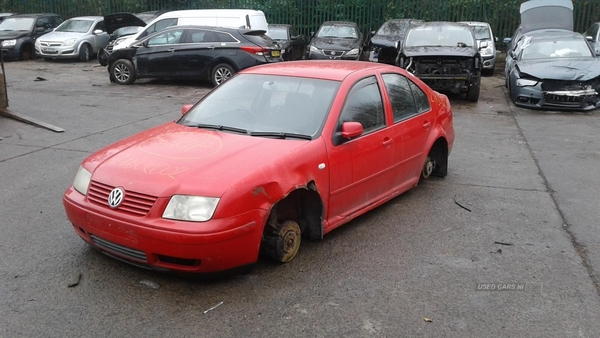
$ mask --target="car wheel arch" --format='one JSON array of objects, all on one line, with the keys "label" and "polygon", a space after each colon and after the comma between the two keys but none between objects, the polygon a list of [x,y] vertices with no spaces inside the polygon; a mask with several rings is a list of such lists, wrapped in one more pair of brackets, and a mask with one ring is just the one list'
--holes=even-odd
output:
[{"label": "car wheel arch", "polygon": [[439,136],[435,137],[435,140],[430,141],[431,146],[425,149],[429,149],[427,153],[425,154],[423,162],[425,163],[428,158],[434,163],[434,168],[431,174],[432,176],[445,177],[447,174],[447,172],[449,149],[447,138],[440,133],[438,133]]},{"label": "car wheel arch", "polygon": [[307,182],[307,184],[295,187],[279,198],[271,206],[268,218],[264,226],[263,233],[267,233],[273,229],[277,229],[282,223],[289,220],[294,221],[299,224],[303,237],[310,239],[321,239],[323,235],[324,204],[321,196],[314,181]]}]

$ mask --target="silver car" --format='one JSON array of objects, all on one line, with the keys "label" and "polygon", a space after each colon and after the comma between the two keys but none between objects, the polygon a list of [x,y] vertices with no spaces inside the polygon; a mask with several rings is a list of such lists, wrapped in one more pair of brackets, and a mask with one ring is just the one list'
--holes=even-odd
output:
[{"label": "silver car", "polygon": [[492,30],[489,24],[485,22],[460,22],[470,26],[473,30],[478,43],[480,54],[482,58],[483,64],[483,72],[488,75],[493,75],[495,68],[496,59],[497,55],[497,51],[495,45],[498,40],[493,34]]},{"label": "silver car", "polygon": [[89,61],[90,56],[94,55],[108,44],[109,36],[106,32],[102,16],[74,17],[65,21],[53,31],[42,36],[36,39],[35,45],[36,55],[47,60],[59,58],[77,58],[81,61]]}]

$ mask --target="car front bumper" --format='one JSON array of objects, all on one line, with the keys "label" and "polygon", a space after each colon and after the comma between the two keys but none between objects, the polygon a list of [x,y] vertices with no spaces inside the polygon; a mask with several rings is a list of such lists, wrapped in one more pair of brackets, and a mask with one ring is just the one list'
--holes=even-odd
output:
[{"label": "car front bumper", "polygon": [[598,94],[594,95],[579,95],[575,92],[570,93],[567,91],[560,93],[558,92],[542,91],[541,82],[534,86],[529,86],[519,87],[512,81],[510,92],[511,100],[516,106],[534,109],[559,110],[591,110],[600,107],[600,97]]},{"label": "car front bumper", "polygon": [[483,68],[486,69],[494,69],[495,67],[495,65],[496,57],[492,55],[488,56],[482,56]]},{"label": "car front bumper", "polygon": [[35,51],[37,56],[43,58],[75,58],[80,57],[76,45],[70,46],[44,47],[46,46],[35,45]]},{"label": "car front bumper", "polygon": [[20,50],[18,49],[13,46],[9,47],[2,47],[2,54],[3,58],[8,59],[20,58]]},{"label": "car front bumper", "polygon": [[320,53],[309,53],[307,59],[312,60],[359,60],[360,58],[360,53],[357,55],[353,55],[349,56],[345,55],[338,56],[332,55],[328,55]]},{"label": "car front bumper", "polygon": [[[156,270],[190,273],[206,273],[217,272],[252,264],[257,261],[262,235],[262,225],[267,216],[267,210],[253,210],[243,214],[228,218],[211,220],[207,222],[188,222],[165,220],[155,214],[152,210],[144,217],[124,215],[114,210],[91,203],[82,195],[71,187],[64,193],[63,202],[67,216],[79,236],[91,246],[112,257],[140,267]],[[228,229],[220,231],[203,231],[198,228],[211,229]],[[173,230],[164,228],[167,223],[173,223]],[[186,231],[182,226],[190,226]]]}]

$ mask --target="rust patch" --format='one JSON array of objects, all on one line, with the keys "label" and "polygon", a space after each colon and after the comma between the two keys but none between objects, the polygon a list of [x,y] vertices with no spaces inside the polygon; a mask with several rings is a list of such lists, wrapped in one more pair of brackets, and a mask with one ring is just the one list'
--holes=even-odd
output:
[{"label": "rust patch", "polygon": [[264,188],[265,187],[259,186],[261,187],[255,187],[253,191],[253,195],[256,196],[260,195],[258,194],[263,194],[264,196],[269,197]]}]

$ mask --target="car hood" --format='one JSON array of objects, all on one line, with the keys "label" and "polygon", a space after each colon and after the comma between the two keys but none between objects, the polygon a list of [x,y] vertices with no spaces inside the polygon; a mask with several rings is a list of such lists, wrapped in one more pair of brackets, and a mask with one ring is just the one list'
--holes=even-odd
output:
[{"label": "car hood", "polygon": [[145,22],[133,14],[129,13],[117,13],[113,14],[104,16],[104,22],[106,30],[108,34],[112,34],[116,30],[123,27],[132,26],[137,26],[142,27],[147,26]]},{"label": "car hood", "polygon": [[418,46],[414,47],[407,47],[403,48],[403,54],[408,57],[421,56],[456,56],[473,57],[476,53],[474,47],[461,47],[427,46]]},{"label": "car hood", "polygon": [[1,31],[0,34],[0,40],[16,39],[22,37],[30,35],[30,32],[28,31]]},{"label": "car hood", "polygon": [[311,43],[311,45],[316,47],[320,49],[341,50],[348,50],[360,47],[359,46],[359,39],[353,39],[331,38],[314,38]]},{"label": "car hood", "polygon": [[183,126],[175,123],[169,123],[132,136],[95,153],[84,162],[84,166],[93,172],[92,180],[113,186],[120,186],[127,190],[159,197],[168,197],[174,194],[201,194],[205,196],[220,197],[232,185],[250,175],[255,174],[267,165],[281,159],[285,155],[310,142],[306,140],[286,140],[235,134]]},{"label": "car hood", "polygon": [[371,38],[371,42],[373,45],[385,47],[395,47],[396,43],[396,42],[401,43],[403,38],[399,35],[376,35]]},{"label": "car hood", "polygon": [[571,0],[530,0],[524,2],[520,5],[521,27],[521,32],[524,34],[533,31],[544,29],[563,29],[573,31],[574,24],[573,17],[573,4]]},{"label": "car hood", "polygon": [[569,80],[587,81],[600,76],[600,59],[594,58],[576,58],[578,59],[560,60],[542,60],[520,61],[516,64],[520,73],[525,74],[540,79]]},{"label": "car hood", "polygon": [[74,38],[77,39],[82,37],[86,35],[88,33],[67,32],[60,32],[54,31],[43,35],[41,39],[45,41],[63,41]]}]

